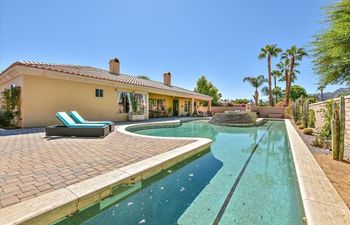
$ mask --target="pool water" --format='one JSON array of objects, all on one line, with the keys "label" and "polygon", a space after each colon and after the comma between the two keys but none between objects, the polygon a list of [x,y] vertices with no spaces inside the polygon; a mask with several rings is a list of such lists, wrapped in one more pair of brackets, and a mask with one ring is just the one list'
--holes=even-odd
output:
[{"label": "pool water", "polygon": [[184,137],[205,137],[213,140],[210,151],[203,152],[201,156],[186,161],[143,182],[139,190],[106,208],[90,214],[84,218],[65,220],[59,224],[73,224],[82,223],[86,225],[106,224],[143,224],[160,225],[175,224],[202,225],[211,224],[243,225],[247,224],[268,225],[303,225],[303,211],[285,126],[283,121],[268,121],[264,126],[244,128],[216,126],[204,121],[193,121],[174,128],[160,128],[135,131],[139,134],[157,136]]}]

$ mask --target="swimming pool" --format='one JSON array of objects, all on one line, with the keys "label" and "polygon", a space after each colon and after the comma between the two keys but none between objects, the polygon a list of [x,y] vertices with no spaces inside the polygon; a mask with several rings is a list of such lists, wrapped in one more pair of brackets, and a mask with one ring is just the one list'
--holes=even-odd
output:
[{"label": "swimming pool", "polygon": [[160,128],[135,131],[139,134],[157,136],[184,137],[205,137],[213,140],[211,149],[193,158],[179,164],[141,183],[135,185],[134,193],[103,208],[101,204],[94,206],[86,212],[58,223],[59,224],[77,224],[82,223],[87,225],[98,224],[150,224],[154,225],[179,224],[197,224],[201,225],[212,224],[285,224],[292,225],[303,224],[303,210],[289,145],[287,133],[283,121],[268,121],[264,126],[243,128],[216,126],[204,121],[192,121],[173,128]]}]

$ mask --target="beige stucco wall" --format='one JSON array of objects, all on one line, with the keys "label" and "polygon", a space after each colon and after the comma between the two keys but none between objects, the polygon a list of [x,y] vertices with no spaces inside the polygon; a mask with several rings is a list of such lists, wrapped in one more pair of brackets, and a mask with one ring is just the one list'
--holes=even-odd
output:
[{"label": "beige stucco wall", "polygon": [[[23,86],[22,109],[23,127],[31,127],[52,125],[59,123],[55,117],[55,112],[64,111],[68,112],[72,110],[76,110],[84,117],[89,120],[110,120],[114,121],[127,119],[127,114],[123,114],[117,113],[116,90],[114,87],[104,85],[76,82],[42,77],[28,76],[23,76]],[[100,98],[95,97],[95,88],[104,89],[104,97]]]}]

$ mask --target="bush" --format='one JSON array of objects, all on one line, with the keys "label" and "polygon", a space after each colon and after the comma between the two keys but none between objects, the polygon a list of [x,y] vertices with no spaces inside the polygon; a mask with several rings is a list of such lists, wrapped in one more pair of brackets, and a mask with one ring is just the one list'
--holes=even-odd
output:
[{"label": "bush", "polygon": [[296,124],[298,126],[302,124],[302,122],[301,121],[297,121]]},{"label": "bush", "polygon": [[311,128],[305,128],[303,131],[304,134],[308,135],[312,135],[313,133],[313,129]]},{"label": "bush", "polygon": [[299,125],[298,128],[302,130],[303,128],[304,130],[304,126],[303,125]]},{"label": "bush", "polygon": [[314,140],[312,141],[311,146],[322,148],[325,148],[330,147],[330,142],[328,141],[326,141],[317,136],[316,136]]},{"label": "bush", "polygon": [[285,113],[285,118],[290,119],[292,118],[292,107],[290,104],[287,108],[286,106]]},{"label": "bush", "polygon": [[315,123],[316,119],[315,115],[315,111],[311,109],[309,109],[309,113],[308,122],[309,127],[314,128],[315,128]]},{"label": "bush", "polygon": [[327,101],[326,103],[326,107],[325,109],[321,109],[320,111],[324,120],[324,123],[322,127],[319,131],[320,135],[320,138],[323,140],[330,140],[331,138],[331,122],[333,114],[333,101]]},{"label": "bush", "polygon": [[12,119],[14,119],[14,116],[12,112],[10,111],[3,111],[5,112],[0,112],[0,126],[5,127],[9,126],[11,123]]}]

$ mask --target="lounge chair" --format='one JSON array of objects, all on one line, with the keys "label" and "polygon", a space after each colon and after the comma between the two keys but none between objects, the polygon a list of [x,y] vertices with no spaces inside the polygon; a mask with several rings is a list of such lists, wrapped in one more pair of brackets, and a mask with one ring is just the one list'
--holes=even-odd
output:
[{"label": "lounge chair", "polygon": [[46,136],[66,136],[87,137],[103,137],[109,134],[109,126],[105,124],[77,124],[67,113],[63,112],[60,112],[56,113],[56,118],[61,121],[63,125],[58,125],[50,126],[46,128]]},{"label": "lounge chair", "polygon": [[104,124],[109,126],[110,130],[110,132],[114,131],[114,123],[110,121],[88,121],[83,118],[79,113],[75,111],[70,111],[69,114],[73,119],[76,123],[81,124]]}]

